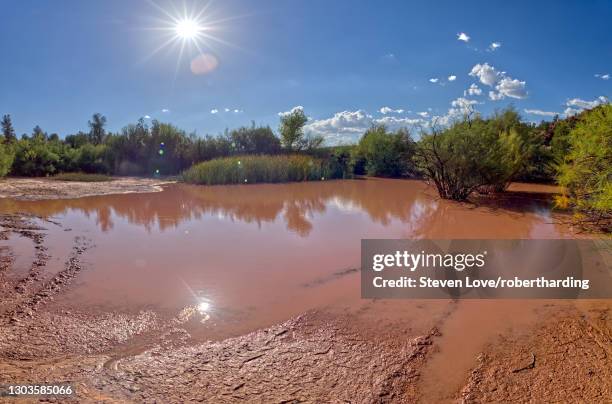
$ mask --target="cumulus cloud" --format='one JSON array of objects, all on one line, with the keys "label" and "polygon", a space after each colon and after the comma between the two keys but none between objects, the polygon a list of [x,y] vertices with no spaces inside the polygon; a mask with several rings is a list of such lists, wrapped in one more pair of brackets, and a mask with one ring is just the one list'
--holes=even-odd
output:
[{"label": "cumulus cloud", "polygon": [[472,83],[468,89],[464,91],[464,96],[469,96],[467,95],[474,96],[478,96],[482,94],[482,89],[479,88],[476,84]]},{"label": "cumulus cloud", "polygon": [[306,134],[323,136],[326,144],[332,145],[357,142],[364,132],[373,125],[378,124],[383,124],[390,130],[396,130],[403,127],[411,127],[417,125],[427,125],[426,121],[420,118],[412,118],[386,115],[380,118],[375,118],[364,110],[357,110],[355,111],[344,111],[335,113],[331,118],[315,120],[309,122],[304,129]]},{"label": "cumulus cloud", "polygon": [[400,114],[404,112],[404,110],[402,109],[394,109],[386,106],[381,108],[380,108],[379,112],[383,114],[392,114],[390,113]]},{"label": "cumulus cloud", "polygon": [[577,114],[583,110],[569,107],[564,110],[564,114],[569,117]]},{"label": "cumulus cloud", "polygon": [[527,97],[527,92],[525,88],[527,82],[514,79],[507,77],[503,77],[496,86],[497,93],[492,95],[490,91],[490,98],[493,100],[498,100],[507,97],[518,99],[523,99]]},{"label": "cumulus cloud", "polygon": [[[499,72],[492,66],[487,63],[482,64],[476,64],[469,73],[470,76],[477,77],[481,83],[491,87],[495,87],[495,91],[489,91],[489,98],[492,100],[500,100],[506,97],[521,99],[526,98],[528,94],[526,90],[526,82],[511,78],[507,76],[505,71]],[[469,88],[465,93],[471,94]],[[474,91],[478,92],[479,89]]]},{"label": "cumulus cloud", "polygon": [[436,116],[432,117],[432,123],[436,125],[446,126],[450,124],[454,121],[462,117],[467,114],[474,112],[476,112],[474,106],[478,104],[478,101],[468,99],[463,97],[459,97],[451,102],[451,107],[445,115],[441,116]]},{"label": "cumulus cloud", "polygon": [[236,113],[240,113],[244,112],[243,110],[239,109],[234,109],[233,112]]},{"label": "cumulus cloud", "polygon": [[469,42],[470,38],[466,33],[462,32],[457,34],[457,40],[465,42]]},{"label": "cumulus cloud", "polygon": [[151,119],[151,116],[147,115],[144,115],[144,119]]},{"label": "cumulus cloud", "polygon": [[594,76],[597,78],[599,78],[603,80],[609,80],[610,78],[610,74],[595,74]]},{"label": "cumulus cloud", "polygon": [[528,114],[542,116],[553,117],[555,116],[560,114],[556,112],[542,111],[544,110],[534,109],[524,109],[524,112]]},{"label": "cumulus cloud", "polygon": [[451,82],[456,80],[457,76],[455,75],[451,75],[449,76],[448,77],[448,81]]},{"label": "cumulus cloud", "polygon": [[429,116],[429,112],[425,111],[423,112],[418,112],[417,115],[421,116],[423,118],[427,118]]},{"label": "cumulus cloud", "polygon": [[494,67],[489,65],[487,62],[483,64],[476,64],[472,69],[469,75],[478,78],[482,84],[489,86],[493,86],[496,82],[500,74]]},{"label": "cumulus cloud", "polygon": [[171,110],[165,108],[160,111],[163,113],[169,113],[170,111]]},{"label": "cumulus cloud", "polygon": [[277,115],[281,117],[284,116],[288,115],[297,111],[304,111],[304,107],[302,106],[296,106],[291,109],[288,111],[280,112],[279,111]]},{"label": "cumulus cloud", "polygon": [[232,110],[229,108],[224,108],[224,112],[229,112]]},{"label": "cumulus cloud", "polygon": [[388,129],[392,130],[396,130],[403,127],[409,127],[422,124],[425,122],[421,119],[417,118],[395,117],[390,116],[386,116],[381,118],[372,120],[376,124],[381,124],[385,125]]},{"label": "cumulus cloud", "polygon": [[603,104],[610,102],[608,98],[604,96],[600,96],[595,99],[591,101],[582,100],[578,98],[570,99],[565,104],[567,108],[563,111],[567,116],[571,116],[581,112],[586,109],[591,109]]},{"label": "cumulus cloud", "polygon": [[429,82],[434,83],[436,83],[440,80],[437,78],[431,78],[430,77]]},{"label": "cumulus cloud", "polygon": [[503,99],[504,97],[502,94],[494,91],[489,91],[489,99],[494,100],[492,101],[497,101]]},{"label": "cumulus cloud", "polygon": [[215,109],[211,109],[210,113],[212,114],[216,114],[220,111],[218,109],[214,108]]},{"label": "cumulus cloud", "polygon": [[499,42],[493,42],[489,45],[488,50],[490,51],[494,51],[501,47],[503,45]]}]

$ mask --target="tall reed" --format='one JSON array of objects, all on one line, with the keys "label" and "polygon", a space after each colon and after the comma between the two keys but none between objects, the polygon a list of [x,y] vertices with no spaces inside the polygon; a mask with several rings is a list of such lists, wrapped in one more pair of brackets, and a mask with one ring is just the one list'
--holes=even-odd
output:
[{"label": "tall reed", "polygon": [[220,158],[196,164],[182,173],[182,180],[189,183],[209,185],[232,184],[274,183],[298,181],[311,181],[328,179],[331,172],[327,163],[319,159],[304,155],[251,155]]}]

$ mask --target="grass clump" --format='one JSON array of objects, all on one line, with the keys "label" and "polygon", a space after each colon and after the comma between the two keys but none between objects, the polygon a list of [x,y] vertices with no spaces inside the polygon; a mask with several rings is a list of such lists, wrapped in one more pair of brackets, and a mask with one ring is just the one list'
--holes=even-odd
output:
[{"label": "grass clump", "polygon": [[240,156],[214,159],[194,165],[182,174],[183,181],[195,184],[211,185],[232,184],[275,183],[299,181],[312,181],[329,179],[334,172],[321,160],[305,155],[261,155],[257,156]]},{"label": "grass clump", "polygon": [[107,175],[99,174],[92,174],[76,172],[69,173],[61,173],[50,178],[58,181],[64,181],[87,182],[96,182],[111,181],[112,177]]}]

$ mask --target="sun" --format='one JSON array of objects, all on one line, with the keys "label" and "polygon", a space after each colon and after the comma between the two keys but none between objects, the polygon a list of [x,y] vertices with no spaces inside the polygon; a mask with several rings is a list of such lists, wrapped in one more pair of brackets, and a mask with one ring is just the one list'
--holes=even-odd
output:
[{"label": "sun", "polygon": [[175,30],[176,35],[180,38],[187,40],[192,40],[197,38],[199,34],[204,28],[195,20],[186,18],[181,20],[176,23]]}]

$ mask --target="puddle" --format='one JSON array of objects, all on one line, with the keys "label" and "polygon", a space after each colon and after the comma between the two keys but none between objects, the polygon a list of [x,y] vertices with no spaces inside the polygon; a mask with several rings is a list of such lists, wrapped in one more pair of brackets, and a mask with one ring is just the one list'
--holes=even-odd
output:
[{"label": "puddle", "polygon": [[[563,237],[563,229],[552,223],[546,198],[516,198],[505,201],[503,208],[475,207],[438,200],[421,181],[370,179],[309,183],[203,187],[176,184],[166,186],[164,192],[100,196],[68,200],[28,201],[0,200],[0,212],[28,212],[51,218],[60,225],[47,224],[47,244],[52,258],[62,263],[76,235],[83,235],[96,245],[82,257],[86,267],[67,291],[55,298],[53,305],[61,309],[100,312],[137,313],[142,310],[153,310],[163,318],[177,318],[189,308],[198,308],[183,323],[195,339],[219,339],[238,335],[281,322],[311,309],[339,307],[387,316],[390,310],[378,312],[381,307],[392,307],[405,317],[420,318],[430,315],[428,307],[440,308],[441,304],[416,304],[407,301],[387,305],[361,301],[359,293],[360,238],[498,238]],[[482,316],[497,316],[495,311],[483,311]],[[537,186],[530,186],[529,192],[537,194]]]}]

